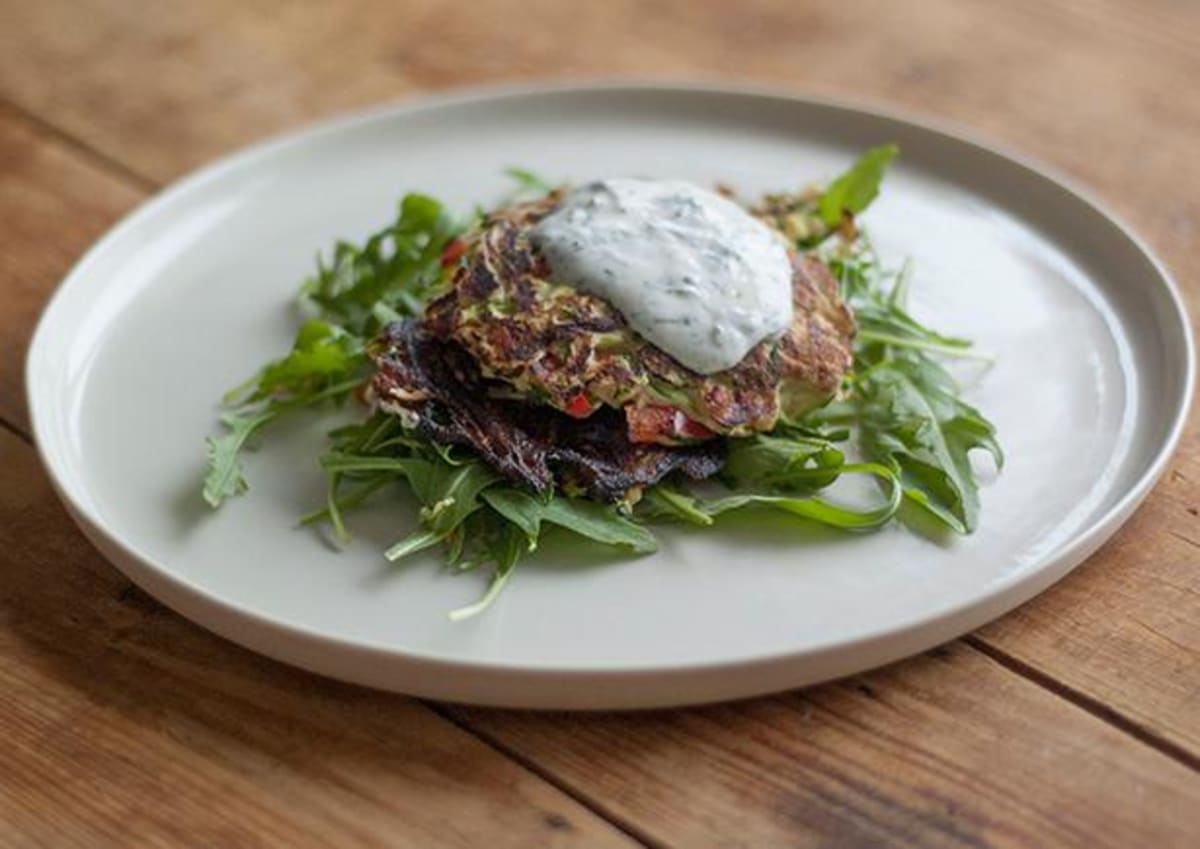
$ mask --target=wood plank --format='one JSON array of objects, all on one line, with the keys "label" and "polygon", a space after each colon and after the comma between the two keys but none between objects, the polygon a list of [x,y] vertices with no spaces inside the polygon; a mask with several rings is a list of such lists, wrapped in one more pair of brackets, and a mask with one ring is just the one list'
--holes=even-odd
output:
[{"label": "wood plank", "polygon": [[[77,4],[53,0],[35,4],[7,4],[9,26],[0,31],[0,93],[21,101],[136,169],[164,179],[244,141],[328,112],[430,88],[555,73],[736,71],[741,76],[870,98],[948,116],[1032,151],[1085,180],[1150,238],[1194,297],[1200,289],[1200,197],[1191,189],[1196,171],[1193,140],[1200,136],[1200,99],[1164,95],[1185,90],[1200,72],[1200,6],[1159,0],[1131,9],[1117,0],[1024,1],[1006,4],[948,2],[835,4],[795,2],[668,4],[617,2],[580,10],[553,3],[482,0],[467,14],[448,14],[429,4],[359,1],[334,11],[298,11],[290,4],[217,2],[189,7],[107,4],[79,28]],[[1177,745],[1200,751],[1200,669],[1195,654],[1200,584],[1187,541],[1197,539],[1200,434],[1194,426],[1168,480],[1121,537],[1058,589],[982,633],[988,643],[1118,710]],[[50,263],[29,272],[41,287],[60,273],[79,237],[46,259],[36,246],[21,263]],[[72,204],[68,197],[25,242],[43,245]],[[20,310],[5,316],[0,339],[20,340],[29,317]],[[0,411],[12,415],[14,358],[6,357]],[[507,25],[515,7],[540,26],[516,29]],[[51,177],[33,183],[61,188]]]},{"label": "wood plank", "polygon": [[[995,3],[936,0],[834,4],[803,0],[761,0],[732,7],[720,0],[652,4],[621,0],[581,8],[548,0],[477,0],[466,15],[433,3],[359,0],[318,8],[278,2],[181,4],[94,3],[84,12],[76,1],[51,0],[35,4],[8,2],[0,38],[0,92],[149,176],[165,180],[237,145],[331,112],[450,86],[546,77],[624,74],[729,75],[853,95],[920,109],[970,123],[1107,184],[1115,164],[1125,176],[1145,169],[1144,120],[1164,129],[1195,122],[1195,99],[1177,98],[1166,109],[1159,94],[1192,77],[1200,50],[1200,10],[1193,4],[1153,0],[1131,14],[1120,0]],[[1171,137],[1167,146],[1184,151],[1188,139]],[[515,15],[538,26],[512,27]],[[1165,169],[1155,168],[1149,179],[1161,181]]]},{"label": "wood plank", "polygon": [[458,709],[463,720],[617,818],[649,842],[692,847],[1103,847],[1193,847],[1199,826],[1200,776],[960,643],[880,671],[802,693],[692,711],[615,715],[554,715]]},{"label": "wood plank", "polygon": [[140,200],[144,193],[122,180],[86,163],[78,154],[34,126],[17,113],[0,105],[0,287],[5,296],[0,315],[0,418],[24,430],[28,427],[23,378],[24,355],[38,315],[49,294],[84,250],[123,214]]},{"label": "wood plank", "polygon": [[1063,685],[1113,709],[1146,732],[1196,756],[1200,754],[1200,568],[1200,424],[1194,415],[1187,439],[1167,475],[1128,525],[1069,579],[1059,583],[1040,598],[977,632],[980,640],[1053,677]]},{"label": "wood plank", "polygon": [[4,3],[4,25],[0,33],[0,92],[145,175],[163,181],[224,151],[315,116],[414,92],[405,69],[408,42],[427,41],[433,21],[450,16],[428,3],[353,2],[342,4],[241,3],[236,0],[218,0],[212,3],[90,3],[54,2],[37,9],[15,2]]},{"label": "wood plank", "polygon": [[0,487],[0,801],[0,844],[7,846],[81,847],[258,846],[636,846],[613,826],[418,702],[320,679],[253,655],[195,627],[141,594],[99,557],[74,528],[52,494],[30,446],[0,431],[0,467],[5,468],[5,486]]},{"label": "wood plank", "polygon": [[[480,1],[469,14],[451,15],[431,4],[356,2],[346,12],[297,12],[293,6],[230,1],[187,7],[105,4],[81,28],[79,4],[6,4],[0,33],[0,90],[132,168],[164,180],[232,147],[318,115],[427,89],[498,79],[558,74],[718,71],[900,104],[970,123],[1086,180],[1147,236],[1195,296],[1200,203],[1191,141],[1200,135],[1200,103],[1185,92],[1200,68],[1200,6],[1155,2],[654,4],[615,1],[582,10],[534,2]],[[691,845],[1183,845],[1196,828],[1194,778],[1174,764],[961,647],[860,679],[877,694],[855,691],[854,684],[691,714],[588,718],[464,711],[463,718],[654,837]],[[448,793],[470,783],[470,809],[491,816],[491,781],[454,771],[451,790],[439,757],[461,738],[439,737],[405,775],[396,778],[394,762],[425,740],[424,731],[390,737],[411,723],[412,703],[337,686],[261,661],[201,633],[125,587],[48,507],[32,510],[0,493],[1,536],[16,511],[27,552],[33,538],[47,549],[0,572],[0,823],[7,823],[13,775],[38,782],[25,792],[46,811],[63,809],[76,815],[57,824],[76,844],[126,819],[147,833],[145,845],[178,843],[176,827],[257,846],[258,835],[279,828],[278,842],[318,828],[320,837],[346,838],[325,822],[361,821],[364,841],[435,841],[421,813],[442,811],[423,781]],[[1200,434],[1192,427],[1184,455],[1130,526],[1083,569],[1023,610],[982,631],[985,642],[1095,701],[1111,706],[1168,742],[1200,752],[1196,553]],[[74,254],[62,247],[61,269],[39,252],[75,208],[111,193],[104,179],[54,145],[32,183],[43,223],[18,244],[30,253],[13,265],[10,240],[0,235],[0,280],[34,283],[43,294]],[[42,570],[60,589],[28,585],[19,599],[52,592],[26,614],[20,601],[9,603],[12,572]],[[408,793],[421,809],[415,832],[394,828],[373,788],[395,805]],[[0,309],[0,346],[28,331],[20,307]],[[16,160],[0,129],[0,187],[27,168]],[[0,416],[21,421],[8,372],[0,370]],[[244,830],[194,808],[229,793],[229,820],[245,819]],[[154,786],[156,773],[186,788],[172,797]],[[29,841],[50,840],[49,826],[27,822]],[[540,26],[511,27],[514,8]],[[139,809],[138,792],[162,810],[155,816]],[[100,763],[111,779],[89,794]],[[0,222],[13,220],[0,188]],[[79,600],[105,595],[99,613]],[[129,753],[150,750],[142,771]],[[301,825],[282,799],[293,793]],[[12,626],[21,616],[47,622]]]},{"label": "wood plank", "polygon": [[[0,433],[0,460],[13,482],[0,495],[0,719],[6,769],[0,773],[0,824],[36,845],[116,845],[133,832],[149,847],[197,837],[220,844],[387,845],[389,841],[469,845],[490,828],[521,841],[549,843],[563,831],[588,846],[615,837],[568,801],[411,701],[324,681],[245,652],[193,627],[129,586],[70,528],[26,445]],[[783,697],[697,711],[592,717],[459,710],[457,715],[655,843],[694,846],[865,846],[1188,845],[1195,828],[1200,777],[961,645],[846,682]]]}]

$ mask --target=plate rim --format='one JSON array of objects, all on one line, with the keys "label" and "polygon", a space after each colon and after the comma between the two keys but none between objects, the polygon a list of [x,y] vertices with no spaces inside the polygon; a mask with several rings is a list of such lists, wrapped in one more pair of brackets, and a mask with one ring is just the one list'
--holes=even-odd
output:
[{"label": "plate rim", "polygon": [[[566,82],[544,81],[476,86],[370,106],[287,129],[219,157],[169,183],[123,216],[87,249],[58,284],[42,310],[28,348],[25,365],[26,398],[36,449],[55,491],[83,532],[113,565],[165,604],[207,630],[293,665],[359,683],[441,698],[455,688],[383,685],[373,677],[346,673],[335,662],[297,659],[303,651],[285,651],[276,644],[279,637],[298,642],[310,651],[335,657],[365,656],[411,666],[417,679],[431,671],[491,679],[518,675],[544,684],[563,680],[571,688],[581,679],[644,680],[647,676],[688,677],[757,670],[769,677],[785,666],[875,648],[873,666],[913,653],[906,641],[921,632],[918,651],[974,628],[1028,600],[1075,568],[1116,531],[1159,481],[1180,442],[1195,395],[1196,351],[1191,321],[1180,287],[1166,265],[1126,221],[1076,180],[1044,162],[952,121],[866,100],[728,80],[605,77]],[[110,245],[177,199],[236,170],[296,146],[378,120],[508,99],[635,91],[665,96],[704,94],[784,101],[891,120],[929,132],[1000,158],[1063,190],[1073,201],[1110,222],[1152,268],[1182,350],[1181,386],[1166,434],[1133,484],[1106,510],[1041,558],[1036,569],[1018,571],[991,585],[986,595],[929,612],[920,619],[862,637],[743,658],[675,662],[665,665],[576,665],[504,662],[446,656],[327,633],[273,617],[192,583],[121,538],[71,490],[71,475],[49,451],[49,393],[39,392],[37,379],[54,316]],[[503,698],[490,699],[475,686],[464,700],[480,704],[535,706],[651,706],[695,703],[778,690],[779,686],[740,688],[730,693],[650,699],[623,698],[571,700]],[[812,683],[801,679],[784,686]],[[888,643],[904,647],[888,651]]]}]

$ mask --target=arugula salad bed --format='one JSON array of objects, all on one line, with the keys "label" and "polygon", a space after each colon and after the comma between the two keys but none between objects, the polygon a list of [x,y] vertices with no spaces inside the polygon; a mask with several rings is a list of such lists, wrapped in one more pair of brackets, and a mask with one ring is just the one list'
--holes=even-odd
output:
[{"label": "arugula salad bed", "polygon": [[[299,520],[303,526],[328,526],[335,541],[348,540],[347,513],[398,485],[407,487],[422,505],[414,530],[385,551],[393,562],[439,545],[451,570],[491,569],[487,589],[476,603],[449,613],[453,620],[481,613],[499,594],[523,556],[535,550],[550,526],[639,555],[657,549],[651,525],[669,520],[706,528],[733,510],[774,510],[783,522],[800,518],[851,531],[869,531],[893,521],[933,523],[958,534],[969,534],[979,522],[978,482],[969,457],[976,448],[990,454],[998,468],[1004,460],[992,423],[962,399],[960,385],[945,364],[955,357],[979,358],[970,341],[933,330],[915,319],[905,308],[912,270],[886,268],[853,218],[874,200],[894,146],[868,150],[850,170],[812,195],[795,247],[818,255],[833,272],[857,322],[853,366],[835,400],[798,421],[782,421],[771,433],[729,439],[727,459],[716,484],[693,485],[670,479],[650,487],[636,504],[604,504],[555,492],[543,496],[506,480],[466,449],[442,445],[404,427],[398,416],[364,410],[357,421],[332,431],[318,461],[328,481],[325,503]],[[291,350],[224,396],[221,435],[209,439],[203,497],[214,508],[248,488],[241,457],[275,421],[290,415],[356,405],[373,370],[367,345],[388,323],[422,314],[428,301],[448,285],[447,257],[459,236],[483,215],[461,221],[431,197],[411,193],[401,200],[395,220],[359,245],[339,241],[300,290],[303,319]],[[877,483],[866,505],[833,498],[827,490],[844,476],[866,476]],[[542,194],[553,188],[529,172],[510,168],[517,196]]]}]

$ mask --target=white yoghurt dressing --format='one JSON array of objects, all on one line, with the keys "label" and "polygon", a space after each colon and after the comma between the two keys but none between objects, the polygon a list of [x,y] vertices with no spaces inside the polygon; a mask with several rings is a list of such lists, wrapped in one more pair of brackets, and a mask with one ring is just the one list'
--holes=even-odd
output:
[{"label": "white yoghurt dressing", "polygon": [[617,178],[591,183],[572,191],[555,211],[536,224],[532,237],[550,264],[555,280],[605,299],[620,311],[632,328],[650,342],[696,372],[710,374],[733,367],[759,342],[782,334],[792,323],[792,269],[782,238],[734,202],[684,181]]}]

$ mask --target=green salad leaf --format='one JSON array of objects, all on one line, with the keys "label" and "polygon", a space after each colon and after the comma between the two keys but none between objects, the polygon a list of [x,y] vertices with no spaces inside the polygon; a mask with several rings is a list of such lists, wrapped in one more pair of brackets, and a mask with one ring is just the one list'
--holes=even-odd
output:
[{"label": "green salad leaf", "polygon": [[[336,244],[330,264],[318,259],[318,273],[302,285],[302,300],[319,314],[302,323],[289,353],[263,366],[253,377],[231,390],[222,401],[226,409],[220,418],[226,432],[208,440],[208,462],[202,491],[204,499],[214,508],[230,497],[244,493],[248,488],[241,457],[253,437],[274,421],[294,411],[343,403],[370,375],[365,343],[389,320],[399,316],[418,314],[441,280],[441,257],[447,245],[459,232],[438,201],[412,193],[402,199],[395,222],[369,237],[361,248],[344,242]],[[339,517],[334,517],[340,537],[345,535]]]},{"label": "green salad leaf", "polygon": [[943,370],[909,354],[879,365],[858,385],[863,446],[868,454],[887,464],[901,478],[906,496],[957,532],[968,533],[978,527],[978,488],[968,455],[976,448],[988,452],[998,466],[1004,461],[993,427],[978,411],[961,400]]},{"label": "green salad leaf", "polygon": [[504,174],[515,182],[518,190],[523,193],[544,195],[556,187],[548,180],[529,170],[515,166],[506,168]]},{"label": "green salad leaf", "polygon": [[847,403],[817,415],[828,418],[831,412],[858,426],[864,453],[900,477],[906,499],[957,533],[970,533],[977,527],[979,510],[978,483],[970,461],[970,453],[979,449],[989,454],[999,468],[1004,462],[994,426],[977,410],[962,400],[958,383],[940,361],[948,357],[986,358],[976,353],[968,340],[942,335],[918,322],[906,311],[907,273],[890,274],[882,269],[869,244],[864,239],[828,260],[860,325]]},{"label": "green salad leaf", "polygon": [[766,487],[791,494],[807,494],[825,488],[834,482],[845,464],[844,453],[829,440],[784,432],[777,428],[776,434],[768,435],[760,434],[731,442],[722,476],[733,490],[751,487]]},{"label": "green salad leaf", "polygon": [[367,364],[362,338],[347,333],[341,326],[313,318],[302,325],[288,354],[267,364],[253,378],[226,394],[226,403],[237,403],[243,406],[266,400],[284,401],[304,399],[323,392],[329,388],[355,379]]},{"label": "green salad leaf", "polygon": [[654,537],[646,528],[623,516],[613,506],[557,495],[544,500],[518,489],[505,487],[484,493],[484,499],[497,513],[525,533],[530,551],[536,548],[543,524],[547,523],[559,526],[581,536],[601,543],[625,548],[634,553],[650,553],[658,548]]},{"label": "green salad leaf", "polygon": [[811,188],[795,192],[767,195],[751,211],[768,222],[803,251],[815,249],[836,235],[851,243],[857,236],[855,216],[864,211],[877,196],[886,168],[900,151],[895,145],[889,144],[867,150],[842,174],[820,192]]},{"label": "green salad leaf", "polygon": [[698,501],[697,507],[712,517],[749,506],[763,506],[793,514],[832,527],[848,530],[864,530],[876,528],[888,522],[896,515],[902,500],[902,488],[893,471],[886,466],[872,463],[856,464],[842,464],[836,468],[836,478],[862,473],[874,476],[884,488],[884,495],[877,506],[855,507],[838,504],[830,500],[813,495],[800,497],[795,495],[783,494],[769,488],[764,492],[740,492],[710,501]]},{"label": "green salad leaf", "polygon": [[[486,563],[493,563],[494,577],[480,603],[453,612],[456,620],[482,611],[503,585],[521,555],[536,548],[547,525],[556,526],[596,542],[621,547],[635,554],[655,551],[656,540],[650,530],[621,514],[616,507],[559,495],[543,498],[507,483],[483,463],[471,457],[459,457],[445,447],[408,433],[396,417],[378,412],[362,424],[343,427],[331,433],[329,450],[320,457],[329,479],[326,507],[301,518],[303,524],[329,523],[338,539],[344,538],[342,513],[361,505],[376,492],[394,483],[405,483],[421,505],[416,527],[386,550],[385,557],[395,563],[428,548],[444,545],[448,564],[461,571]],[[521,545],[515,554],[512,550],[513,532]]]},{"label": "green salad leaf", "polygon": [[246,414],[226,413],[221,418],[221,422],[228,431],[221,436],[208,438],[208,470],[203,485],[202,493],[205,500],[211,507],[217,507],[227,498],[244,493],[249,488],[240,459],[240,453],[254,433],[276,416],[276,412],[269,408]]},{"label": "green salad leaf", "polygon": [[452,621],[460,621],[477,615],[487,609],[496,598],[509,580],[523,552],[521,531],[515,526],[510,525],[504,528],[490,540],[488,546],[490,557],[496,564],[484,594],[474,603],[452,610],[448,615]]},{"label": "green salad leaf", "polygon": [[828,227],[836,227],[846,215],[856,215],[864,211],[877,196],[886,168],[900,151],[896,145],[888,144],[871,148],[862,155],[849,170],[833,181],[821,195],[818,204],[819,214]]},{"label": "green salad leaf", "polygon": [[420,194],[408,194],[401,201],[398,216],[392,224],[369,237],[362,246],[338,241],[328,263],[319,257],[317,275],[304,282],[302,296],[316,306],[327,320],[336,321],[349,333],[361,338],[373,336],[381,324],[380,317],[421,315],[427,301],[442,281],[441,259],[448,242],[459,234],[461,227],[436,200]]}]

